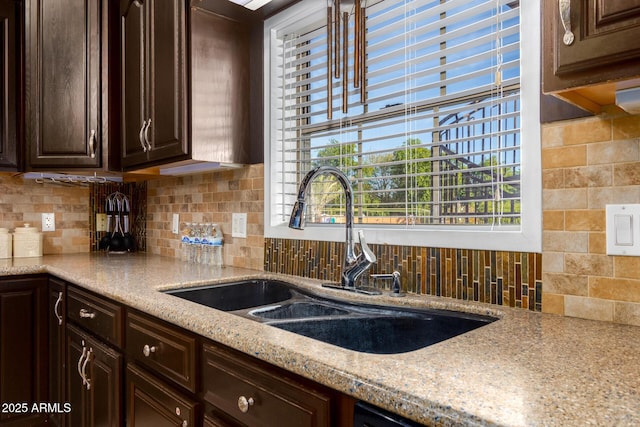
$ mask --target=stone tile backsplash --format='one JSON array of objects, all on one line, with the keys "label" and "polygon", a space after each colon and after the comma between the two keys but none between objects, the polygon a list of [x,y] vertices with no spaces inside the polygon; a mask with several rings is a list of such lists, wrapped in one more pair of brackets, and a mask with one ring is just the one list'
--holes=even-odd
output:
[{"label": "stone tile backsplash", "polygon": [[549,124],[542,126],[543,244],[543,271],[544,291],[542,303],[543,311],[571,316],[629,324],[640,325],[640,257],[606,256],[606,239],[605,208],[607,204],[640,203],[640,116],[631,116],[614,107],[610,107],[599,116]]},{"label": "stone tile backsplash", "polygon": [[43,254],[55,254],[88,252],[90,247],[89,226],[89,188],[77,185],[68,185],[49,183],[38,183],[34,180],[26,180],[20,175],[0,174],[0,227],[13,229],[27,223],[41,230],[41,213],[55,212],[55,231],[43,233]]}]

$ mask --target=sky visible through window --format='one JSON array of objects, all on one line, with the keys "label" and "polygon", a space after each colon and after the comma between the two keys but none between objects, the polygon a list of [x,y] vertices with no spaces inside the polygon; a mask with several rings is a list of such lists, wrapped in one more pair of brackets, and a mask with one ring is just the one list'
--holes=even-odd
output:
[{"label": "sky visible through window", "polygon": [[[333,78],[333,120],[327,120],[326,75],[326,36],[324,22],[301,42],[295,40],[288,46],[296,52],[284,66],[294,77],[286,79],[289,96],[282,126],[295,132],[285,141],[285,151],[298,154],[289,158],[295,161],[299,176],[316,165],[336,165],[350,176],[356,195],[356,218],[362,224],[518,224],[520,216],[520,125],[519,2],[502,0],[442,1],[415,0],[411,1],[385,0],[367,9],[367,101],[361,105],[359,91],[349,84],[348,114],[341,111],[341,82]],[[318,181],[313,190],[308,222],[341,222],[344,215],[342,192],[330,178]]]}]

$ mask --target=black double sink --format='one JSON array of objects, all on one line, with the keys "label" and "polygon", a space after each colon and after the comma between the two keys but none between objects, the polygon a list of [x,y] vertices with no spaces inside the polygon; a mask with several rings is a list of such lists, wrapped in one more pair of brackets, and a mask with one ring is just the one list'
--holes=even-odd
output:
[{"label": "black double sink", "polygon": [[413,351],[440,342],[483,326],[497,320],[493,317],[445,310],[399,308],[400,307],[354,304],[340,300],[321,297],[307,293],[288,283],[272,280],[246,280],[222,284],[165,291],[165,293],[216,309],[228,312],[347,349],[365,353],[382,354],[395,354]]}]

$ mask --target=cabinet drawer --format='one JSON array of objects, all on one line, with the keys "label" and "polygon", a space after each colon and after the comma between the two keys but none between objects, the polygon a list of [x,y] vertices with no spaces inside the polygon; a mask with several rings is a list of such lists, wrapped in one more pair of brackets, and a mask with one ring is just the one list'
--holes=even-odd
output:
[{"label": "cabinet drawer", "polygon": [[126,336],[127,350],[132,358],[141,364],[179,385],[183,386],[192,392],[196,392],[196,338],[182,330],[141,314],[130,312],[127,314],[126,329]]},{"label": "cabinet drawer", "polygon": [[329,396],[319,391],[306,386],[293,379],[273,374],[249,361],[244,361],[235,354],[211,345],[204,345],[203,376],[204,399],[224,413],[228,414],[247,426],[265,426],[265,420],[273,420],[274,425],[281,427],[289,426],[302,427],[306,426],[313,427],[329,426],[331,418],[331,401]]},{"label": "cabinet drawer", "polygon": [[199,407],[198,403],[167,386],[134,365],[128,363],[127,368],[127,426],[150,426],[159,427],[168,426],[185,426],[189,427],[199,425]]},{"label": "cabinet drawer", "polygon": [[67,296],[67,314],[68,318],[85,329],[93,333],[107,342],[122,348],[123,308],[119,305],[99,296],[69,286]]}]

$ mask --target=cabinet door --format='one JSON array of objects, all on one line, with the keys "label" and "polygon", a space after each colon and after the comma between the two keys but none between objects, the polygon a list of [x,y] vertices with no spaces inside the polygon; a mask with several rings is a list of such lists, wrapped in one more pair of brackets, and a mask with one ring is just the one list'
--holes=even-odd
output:
[{"label": "cabinet door", "polygon": [[172,389],[134,365],[128,363],[127,370],[127,425],[131,427],[140,426],[167,427],[199,425],[198,420],[198,411],[199,405],[195,402]]},{"label": "cabinet door", "polygon": [[150,160],[170,159],[188,154],[186,127],[187,118],[186,59],[186,13],[184,0],[160,0],[148,2],[150,24],[148,28],[149,34],[148,100],[149,111],[147,119],[152,121],[149,128]]},{"label": "cabinet door", "polygon": [[[50,279],[49,286],[48,314],[49,332],[49,400],[52,402],[65,402],[65,369],[66,365],[65,354],[65,330],[66,326],[65,311],[65,296],[66,290],[64,282],[54,279]],[[50,419],[53,424],[59,426],[64,425],[64,412],[58,412],[51,415]]]},{"label": "cabinet door", "polygon": [[67,334],[67,400],[71,405],[71,411],[68,417],[68,426],[103,426],[116,427],[122,425],[122,356],[116,351],[93,338],[71,325],[67,325]]},{"label": "cabinet door", "polygon": [[22,11],[22,4],[13,0],[0,0],[0,170],[16,170],[18,166],[17,162],[18,140],[18,101],[17,97],[20,93],[17,89],[19,85],[18,77],[19,47],[20,31],[19,27]]},{"label": "cabinet door", "polygon": [[186,43],[186,3],[181,0],[146,1],[142,3],[121,0],[122,65],[122,165],[128,169],[175,159],[184,159],[188,153],[187,122]]},{"label": "cabinet door", "polygon": [[[47,278],[13,278],[0,280],[0,403],[27,403],[48,401],[47,369],[48,353],[47,355],[46,304]],[[31,413],[30,409],[22,407],[0,412],[0,425],[29,425],[44,417],[38,414]]]},{"label": "cabinet door", "polygon": [[99,147],[101,141],[100,112],[101,89],[100,80],[100,47],[101,39],[100,16],[100,1],[90,0],[26,0],[26,7],[26,113],[25,121],[26,131],[27,162],[30,168],[61,167],[100,167],[101,155]]},{"label": "cabinet door", "polygon": [[147,147],[144,139],[144,133],[146,126],[145,85],[144,69],[146,36],[145,38],[145,28],[146,24],[144,7],[142,3],[128,0],[122,0],[120,10],[121,54],[121,73],[122,77],[121,86],[121,149],[123,165],[146,162]]},{"label": "cabinet door", "polygon": [[[568,7],[562,19],[558,0],[543,0],[544,17],[543,24],[544,90],[547,92],[599,83],[622,78],[636,77],[640,75],[640,46],[637,42],[640,38],[640,0],[571,0],[565,3]],[[570,36],[564,28],[570,29]]]}]

